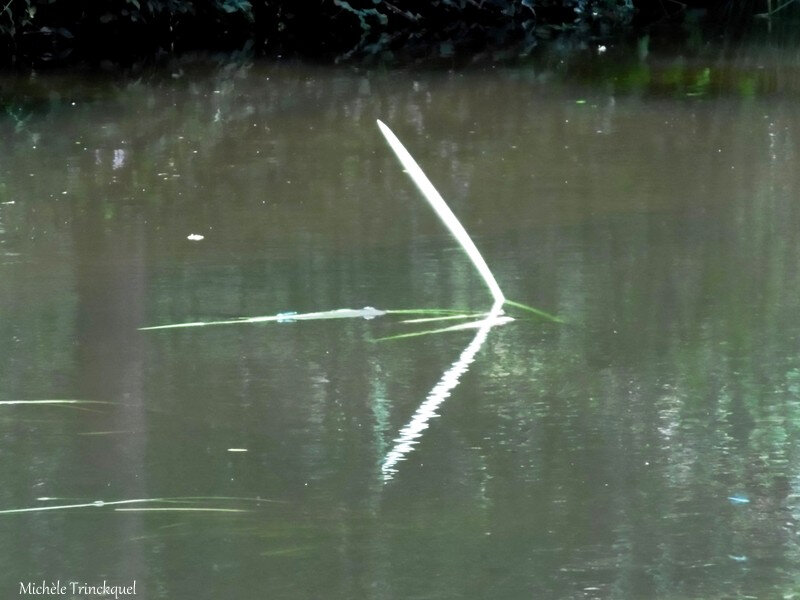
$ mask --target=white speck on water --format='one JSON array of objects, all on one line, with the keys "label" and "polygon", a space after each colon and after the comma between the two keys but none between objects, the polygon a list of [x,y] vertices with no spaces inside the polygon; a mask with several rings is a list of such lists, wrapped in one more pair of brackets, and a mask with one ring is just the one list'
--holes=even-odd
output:
[{"label": "white speck on water", "polygon": [[187,236],[187,240],[194,241],[200,241],[204,239],[204,235],[196,234],[193,233]]},{"label": "white speck on water", "polygon": [[227,451],[230,452],[246,452],[249,450],[245,448],[228,448]]},{"label": "white speck on water", "polygon": [[112,170],[116,170],[124,166],[126,159],[126,151],[123,149],[116,149],[113,151]]}]

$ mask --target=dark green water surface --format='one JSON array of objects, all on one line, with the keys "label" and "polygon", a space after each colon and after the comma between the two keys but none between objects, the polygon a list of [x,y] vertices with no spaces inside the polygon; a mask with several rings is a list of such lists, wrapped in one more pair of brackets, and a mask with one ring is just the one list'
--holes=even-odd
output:
[{"label": "dark green water surface", "polygon": [[[800,88],[797,53],[755,51],[709,58],[651,57],[618,69],[606,54],[577,67],[558,63],[459,70],[360,70],[283,64],[188,62],[140,77],[57,74],[0,77],[0,549],[0,598],[20,598],[20,581],[136,582],[136,599],[702,599],[800,597]],[[492,300],[470,264],[404,174],[374,125],[379,117],[395,130],[458,214],[509,297],[562,316],[561,325],[510,308],[517,321],[489,330],[470,364],[457,364],[477,334],[473,329],[384,341],[380,337],[447,327],[454,322],[403,323],[401,316],[138,331],[151,325],[370,306],[382,309],[437,308],[487,310]],[[9,400],[92,400],[84,404],[9,404]],[[66,508],[52,507],[124,500],[149,502]]]}]

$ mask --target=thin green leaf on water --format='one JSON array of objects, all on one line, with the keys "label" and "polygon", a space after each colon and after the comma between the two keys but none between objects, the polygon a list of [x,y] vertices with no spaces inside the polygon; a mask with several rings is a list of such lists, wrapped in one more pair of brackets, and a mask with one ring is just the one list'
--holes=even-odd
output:
[{"label": "thin green leaf on water", "polygon": [[559,323],[565,323],[565,321],[559,317],[550,314],[546,312],[531,306],[521,303],[507,299],[503,302],[507,305],[511,306],[530,312],[548,320]]},{"label": "thin green leaf on water", "polygon": [[144,327],[138,329],[140,331],[145,331],[223,325],[265,323],[271,322],[288,323],[298,321],[320,320],[350,318],[359,318],[370,319],[385,315],[387,312],[370,307],[366,307],[362,309],[351,309],[347,308],[306,313],[285,312],[272,315],[252,317],[243,317],[232,319],[212,321],[202,321]]},{"label": "thin green leaf on water", "polygon": [[[481,320],[451,326],[449,327],[423,331],[399,334],[377,338],[373,341],[377,342],[395,340],[405,338],[409,338],[435,334],[479,328],[485,326],[488,319],[479,319]],[[504,316],[496,316],[492,318],[492,326],[496,326],[505,324],[514,320],[512,317]]]},{"label": "thin green leaf on water", "polygon": [[11,514],[48,511],[57,510],[64,510],[82,508],[100,508],[113,505],[137,503],[152,502],[157,502],[161,499],[132,499],[130,500],[112,501],[108,502],[100,500],[89,502],[48,506],[30,507],[14,509],[6,509],[0,510],[0,515],[5,514]]},{"label": "thin green leaf on water", "polygon": [[[188,496],[182,497],[150,498],[109,501],[98,500],[90,502],[30,507],[0,510],[0,515],[74,509],[116,507],[122,505],[154,503],[171,504],[194,504],[205,501],[247,501],[257,503],[277,503],[281,501],[258,498],[230,497],[220,496],[196,497]],[[39,501],[51,501],[64,499],[41,497]],[[201,508],[217,508],[215,507],[197,507]],[[239,510],[237,509],[225,509],[229,510]]]},{"label": "thin green leaf on water", "polygon": [[232,319],[211,321],[199,321],[143,327],[138,331],[146,331],[224,325],[270,323],[290,323],[298,321],[306,321],[353,318],[371,319],[390,314],[399,315],[449,315],[464,312],[463,310],[451,309],[408,309],[382,310],[370,307],[366,307],[362,309],[350,309],[346,308],[306,313],[286,312],[271,315],[251,317],[240,317]]},{"label": "thin green leaf on water", "polygon": [[284,548],[264,551],[260,553],[260,556],[270,557],[293,556],[303,555],[309,553],[316,548],[313,546],[300,546],[302,547]]},{"label": "thin green leaf on water", "polygon": [[171,500],[180,501],[236,501],[257,503],[272,503],[287,504],[289,501],[257,497],[245,497],[223,496],[185,496],[181,497],[171,497]]},{"label": "thin green leaf on water", "polygon": [[0,401],[0,405],[67,405],[90,404],[111,404],[110,402],[89,400],[69,399],[43,399],[39,400],[10,400]]},{"label": "thin green leaf on water", "polygon": [[187,526],[187,524],[184,520],[162,525],[157,528],[158,530],[162,530],[178,528],[183,528]]},{"label": "thin green leaf on water", "polygon": [[84,432],[80,432],[76,435],[87,436],[97,436],[112,435],[133,434],[138,432],[133,431],[119,430],[113,430],[109,431],[104,431]]},{"label": "thin green leaf on water", "polygon": [[238,513],[253,512],[246,509],[219,508],[215,507],[130,507],[128,508],[114,508],[114,512],[213,512]]}]

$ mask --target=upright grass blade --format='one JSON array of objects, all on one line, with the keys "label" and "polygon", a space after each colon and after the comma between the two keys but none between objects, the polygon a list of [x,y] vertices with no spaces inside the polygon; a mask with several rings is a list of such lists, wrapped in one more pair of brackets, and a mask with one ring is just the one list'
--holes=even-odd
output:
[{"label": "upright grass blade", "polygon": [[382,121],[377,120],[378,127],[406,171],[435,212],[459,243],[478,271],[486,284],[494,300],[494,306],[501,307],[505,300],[504,295],[485,261],[472,240],[453,212],[413,158],[393,132]]},{"label": "upright grass blade", "polygon": [[[488,288],[494,301],[491,309],[492,313],[502,313],[502,308],[505,303],[526,310],[551,321],[562,322],[559,318],[529,306],[506,299],[488,266],[465,229],[414,159],[395,135],[382,121],[378,120],[377,123],[381,132],[406,171],[439,218],[456,239],[478,272]],[[139,328],[140,331],[158,330],[236,324],[251,324],[273,322],[288,322],[351,318],[361,318],[370,319],[389,314],[402,315],[427,315],[442,318],[449,316],[454,319],[463,317],[458,313],[470,312],[444,309],[379,310],[371,307],[360,309],[339,309],[298,314],[293,312],[289,312],[272,315],[208,321],[200,321],[144,327]],[[456,328],[448,328],[440,331],[450,331]],[[402,334],[395,337],[408,337]],[[424,322],[423,318],[416,322]],[[422,333],[438,333],[435,331]]]}]

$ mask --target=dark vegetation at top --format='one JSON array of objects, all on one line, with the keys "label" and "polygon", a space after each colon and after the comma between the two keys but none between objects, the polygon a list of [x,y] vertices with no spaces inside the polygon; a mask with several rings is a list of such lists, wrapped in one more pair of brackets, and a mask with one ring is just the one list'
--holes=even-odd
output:
[{"label": "dark vegetation at top", "polygon": [[155,0],[0,0],[0,62],[19,65],[72,62],[132,61],[192,50],[235,50],[253,54],[290,55],[322,60],[448,57],[489,51],[515,55],[525,55],[547,40],[557,40],[577,44],[635,36],[661,29],[686,35],[687,30],[709,24],[737,31],[757,17],[781,18],[795,10],[800,0],[343,0]]}]

